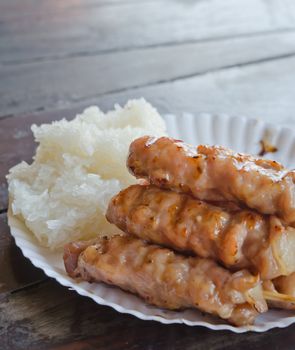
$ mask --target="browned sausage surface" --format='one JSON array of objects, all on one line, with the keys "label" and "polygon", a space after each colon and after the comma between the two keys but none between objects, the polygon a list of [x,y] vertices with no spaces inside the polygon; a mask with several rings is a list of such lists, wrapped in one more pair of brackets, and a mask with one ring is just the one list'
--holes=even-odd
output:
[{"label": "browned sausage surface", "polygon": [[262,294],[261,281],[245,270],[237,272],[233,274],[216,264],[213,260],[181,256],[168,249],[146,243],[142,240],[129,236],[114,236],[108,239],[97,239],[95,243],[83,245],[78,242],[69,244],[65,248],[64,260],[66,269],[70,276],[82,278],[87,281],[104,282],[118,286],[125,290],[136,293],[148,302],[157,306],[172,309],[188,308],[195,307],[203,311],[211,313],[228,320],[235,325],[253,324],[258,312],[263,312],[268,309]]},{"label": "browned sausage surface", "polygon": [[146,136],[133,141],[130,147],[127,165],[132,174],[139,178],[143,178],[160,187],[191,194],[199,199],[213,201],[227,200],[246,205],[262,213],[275,215],[281,218],[291,225],[295,225],[295,171],[289,171],[277,162],[257,158],[247,155],[235,153],[228,149],[214,146],[213,147],[205,146],[194,147],[186,144],[181,141],[165,137],[155,138]]},{"label": "browned sausage surface", "polygon": [[161,189],[152,185],[143,186],[139,185],[133,185],[122,191],[110,201],[106,215],[108,220],[124,231],[157,244],[161,244],[180,251],[190,251],[201,257],[217,259],[226,266],[234,269],[249,268],[255,272],[259,272],[263,279],[272,279],[281,275],[285,275],[295,271],[295,257],[293,252],[295,247],[295,228],[285,227],[280,220],[270,216],[264,216],[250,210],[237,210],[221,208],[196,199],[188,195]]}]

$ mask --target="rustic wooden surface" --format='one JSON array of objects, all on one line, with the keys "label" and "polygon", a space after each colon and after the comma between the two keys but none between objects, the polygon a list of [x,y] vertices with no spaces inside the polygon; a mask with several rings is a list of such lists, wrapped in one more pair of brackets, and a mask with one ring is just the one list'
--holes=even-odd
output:
[{"label": "rustic wooden surface", "polygon": [[295,325],[284,329],[275,329],[262,334],[250,333],[238,335],[228,332],[214,332],[201,327],[192,327],[145,322],[128,315],[122,315],[109,308],[100,306],[51,280],[24,258],[10,235],[6,220],[7,200],[7,187],[5,177],[10,167],[22,160],[30,161],[36,146],[33,141],[30,129],[32,123],[40,124],[64,117],[71,118],[89,104],[98,104],[104,111],[118,102],[122,104],[129,98],[143,96],[158,108],[161,113],[202,112],[240,114],[279,123],[291,127],[295,127],[295,3],[291,0],[229,0],[225,1],[209,0],[68,0],[1,0],[0,5],[0,265],[0,349],[204,349],[208,350],[235,349],[294,349],[295,337]]},{"label": "rustic wooden surface", "polygon": [[293,348],[295,325],[283,330],[278,329],[260,334],[252,333],[235,335],[227,331],[220,331],[214,332],[202,327],[189,327],[182,325],[163,325],[155,322],[139,320],[129,315],[119,314],[110,308],[99,306],[89,299],[78,295],[74,292],[66,289],[51,280],[28,287],[18,292],[7,295],[0,302],[0,321],[2,325],[0,330],[2,348],[8,349],[19,348],[20,342],[23,349],[41,349],[45,348],[69,350],[108,349],[114,350],[123,349],[141,350],[145,349],[154,350],[159,349],[163,350],[178,349],[211,349],[244,350],[277,349],[284,350]]},{"label": "rustic wooden surface", "polygon": [[0,300],[2,294],[16,290],[47,279],[46,275],[40,270],[34,267],[28,259],[24,258],[19,248],[15,246],[14,240],[10,234],[6,218],[6,214],[2,213],[0,216],[0,264],[1,268],[0,289]]}]

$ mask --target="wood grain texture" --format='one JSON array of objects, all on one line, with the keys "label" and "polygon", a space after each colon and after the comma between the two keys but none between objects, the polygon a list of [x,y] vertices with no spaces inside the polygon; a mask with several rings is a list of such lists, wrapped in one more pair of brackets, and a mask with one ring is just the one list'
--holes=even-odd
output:
[{"label": "wood grain texture", "polygon": [[133,88],[180,79],[194,75],[198,75],[236,65],[246,65],[252,62],[262,61],[295,54],[295,31],[283,33],[263,35],[215,41],[150,48],[90,56],[63,59],[48,62],[46,61],[8,66],[0,66],[0,108],[2,115],[26,111],[31,111],[43,109],[68,107],[73,103],[79,103],[92,97]]},{"label": "wood grain texture", "polygon": [[34,1],[24,2],[19,0],[10,5],[6,0],[0,8],[1,33],[0,40],[1,64],[9,64],[44,59],[51,59],[116,50],[126,50],[132,48],[195,40],[204,40],[229,36],[294,28],[295,8],[294,2],[290,0],[275,0],[271,1],[257,0],[233,0],[221,1],[215,0],[199,1],[183,0],[115,2],[79,1],[75,0],[63,2],[57,0],[51,1]]},{"label": "wood grain texture", "polygon": [[179,115],[184,112],[191,112],[197,115],[204,113],[225,113],[259,119],[276,124],[277,123],[291,128],[295,128],[295,100],[292,95],[295,88],[295,80],[292,72],[295,70],[295,57],[287,57],[244,66],[231,67],[217,71],[164,83],[132,89],[95,98],[83,102],[88,105],[97,104],[106,110],[116,103],[122,104],[130,98],[144,97],[159,109],[160,113],[172,113]]},{"label": "wood grain texture", "polygon": [[18,349],[48,349],[71,350],[94,349],[113,350],[122,349],[141,350],[145,349],[154,350],[158,349],[165,350],[202,349],[219,350],[223,349],[236,350],[281,349],[279,350],[292,349],[295,339],[295,325],[285,329],[275,329],[270,332],[262,333],[249,333],[237,335],[226,331],[213,331],[200,327],[190,327],[182,325],[164,325],[150,321],[142,321],[132,316],[121,314],[107,307],[99,306],[89,299],[78,295],[74,292],[60,286],[52,280],[3,297],[0,301],[0,329],[1,349],[5,350]]},{"label": "wood grain texture", "polygon": [[66,118],[70,119],[87,105],[97,104],[105,111],[118,102],[124,104],[127,99],[144,96],[163,113],[202,112],[240,114],[295,127],[295,102],[293,94],[295,87],[295,2],[291,0],[230,0],[226,1],[210,0],[68,0],[2,0],[0,6],[0,115],[4,117],[0,123],[0,349],[10,349],[107,349],[154,350],[158,349],[245,350],[271,349],[289,350],[294,348],[295,336],[295,325],[261,334],[251,333],[238,335],[228,332],[214,332],[204,328],[179,325],[162,325],[158,323],[142,321],[96,304],[88,298],[82,297],[50,280],[26,259],[15,245],[6,223],[7,191],[5,176],[9,168],[22,160],[30,162],[36,146],[33,141],[30,125]]},{"label": "wood grain texture", "polygon": [[0,214],[0,264],[1,268],[0,279],[0,300],[3,293],[7,293],[13,290],[19,289],[36,282],[42,280],[46,279],[45,274],[40,270],[34,267],[28,259],[24,258],[19,248],[16,247],[14,240],[10,234],[8,225],[7,224],[6,214],[2,213],[4,214]]},{"label": "wood grain texture", "polygon": [[72,103],[73,109],[27,115],[0,120],[0,210],[7,207],[7,194],[5,177],[9,168],[22,160],[30,161],[35,148],[30,129],[32,123],[41,123],[59,119],[65,116],[69,118],[73,117],[87,105],[98,104],[104,111],[112,108],[115,103],[124,104],[128,99],[143,96],[158,108],[161,113],[174,113],[191,112],[197,114],[205,112],[216,113],[228,113],[234,115],[242,115],[288,126],[294,129],[295,123],[295,101],[292,94],[295,89],[295,80],[290,72],[295,70],[295,56],[283,59],[267,61],[263,63],[224,69],[175,81],[158,84],[100,96],[84,101],[82,107],[81,102]]}]

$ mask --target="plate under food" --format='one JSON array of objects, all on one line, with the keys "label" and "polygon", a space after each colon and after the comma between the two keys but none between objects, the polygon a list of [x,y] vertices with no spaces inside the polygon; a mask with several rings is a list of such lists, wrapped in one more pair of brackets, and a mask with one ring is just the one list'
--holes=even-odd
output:
[{"label": "plate under food", "polygon": [[[152,320],[167,324],[174,323],[182,323],[192,326],[203,326],[215,330],[228,330],[238,333],[249,331],[263,332],[276,327],[285,327],[295,322],[295,311],[279,310],[271,310],[257,318],[253,326],[241,327],[230,326],[226,321],[213,316],[204,314],[196,310],[172,311],[160,309],[147,304],[139,298],[118,288],[99,283],[76,282],[65,273],[62,257],[62,251],[53,252],[46,248],[39,246],[37,241],[24,224],[9,212],[8,219],[12,234],[23,253],[35,266],[40,268],[50,277],[56,279],[59,283],[76,291],[81,295],[89,297],[99,304],[110,306],[119,312],[131,314],[143,320]],[[293,130],[268,124],[258,120],[239,117],[232,117],[225,115],[215,115],[205,114],[196,116],[185,112],[182,116],[164,115],[167,126],[169,136],[183,140],[194,145],[201,144],[221,145],[229,147],[236,151],[257,155],[262,151],[277,149],[275,153],[267,153],[263,156],[282,162],[288,168],[295,168],[295,134]]]}]

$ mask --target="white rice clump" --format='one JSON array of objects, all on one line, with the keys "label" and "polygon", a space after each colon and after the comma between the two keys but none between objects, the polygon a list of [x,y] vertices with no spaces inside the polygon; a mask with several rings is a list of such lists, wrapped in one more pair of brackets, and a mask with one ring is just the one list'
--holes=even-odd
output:
[{"label": "white rice clump", "polygon": [[63,120],[39,126],[32,125],[31,129],[36,140],[39,144],[32,165],[22,162],[11,169],[8,178],[11,207],[13,214],[21,218],[36,237],[41,245],[56,249],[71,241],[79,239],[86,239],[99,235],[110,235],[120,231],[107,222],[104,215],[110,198],[123,188],[137,181],[128,172],[126,165],[126,159],[130,143],[138,137],[145,135],[161,136],[166,134],[165,123],[156,110],[143,99],[129,101],[123,109],[119,106],[105,114],[97,107],[90,107],[71,121]]}]

